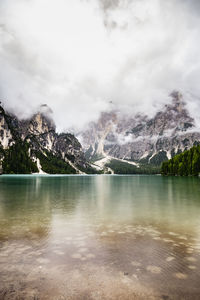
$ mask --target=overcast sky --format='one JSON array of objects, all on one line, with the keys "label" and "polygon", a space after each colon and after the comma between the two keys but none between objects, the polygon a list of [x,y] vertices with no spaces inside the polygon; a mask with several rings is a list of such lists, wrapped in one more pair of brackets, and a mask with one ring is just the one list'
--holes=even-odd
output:
[{"label": "overcast sky", "polygon": [[0,0],[0,97],[8,109],[12,109],[21,116],[25,116],[35,109],[38,105],[46,103],[53,109],[56,123],[59,130],[77,126],[82,128],[89,121],[96,119],[100,112],[116,106],[121,110],[134,113],[138,111],[145,113],[152,114],[169,100],[168,94],[175,89],[182,92],[192,113],[199,115],[200,105],[200,0],[194,0],[26,0]]}]

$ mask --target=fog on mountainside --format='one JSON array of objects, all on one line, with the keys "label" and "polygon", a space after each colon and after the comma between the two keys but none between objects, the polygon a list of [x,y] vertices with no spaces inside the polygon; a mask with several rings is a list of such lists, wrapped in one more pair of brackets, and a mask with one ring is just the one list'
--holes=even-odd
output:
[{"label": "fog on mountainside", "polygon": [[102,111],[111,111],[115,109],[127,113],[134,114],[138,112],[152,116],[170,101],[169,95],[174,90],[180,91],[183,95],[191,116],[195,119],[199,127],[199,103],[200,87],[199,83],[200,71],[200,49],[199,39],[200,31],[199,0],[171,0],[167,1],[159,0],[87,0],[61,1],[51,0],[5,0],[0,2],[0,97],[7,109],[15,112],[19,117],[28,117],[43,102],[53,109],[55,122],[59,131],[74,129],[83,129],[89,121],[97,121]]}]

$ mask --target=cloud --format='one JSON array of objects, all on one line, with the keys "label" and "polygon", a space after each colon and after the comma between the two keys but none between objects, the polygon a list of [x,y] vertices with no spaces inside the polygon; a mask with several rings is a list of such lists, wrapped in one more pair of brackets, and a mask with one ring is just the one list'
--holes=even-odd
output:
[{"label": "cloud", "polygon": [[39,104],[46,103],[53,109],[55,121],[59,131],[73,127],[83,128],[88,122],[97,119],[101,111],[108,110],[114,106],[125,112],[134,113],[139,111],[151,115],[165,103],[169,101],[168,95],[175,89],[182,92],[191,111],[198,119],[200,87],[199,82],[200,74],[200,45],[199,38],[200,32],[199,1],[179,0],[72,0],[5,0],[0,2],[0,97],[5,103],[6,107],[13,110],[22,117],[29,115]]}]

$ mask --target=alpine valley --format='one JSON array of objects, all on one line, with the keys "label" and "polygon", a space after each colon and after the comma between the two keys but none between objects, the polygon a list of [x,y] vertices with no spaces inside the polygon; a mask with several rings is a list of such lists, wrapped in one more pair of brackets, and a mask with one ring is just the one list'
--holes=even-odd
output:
[{"label": "alpine valley", "polygon": [[[5,111],[2,106],[0,109],[0,147],[1,173],[20,173],[25,174],[29,173],[70,174],[80,174],[103,173],[129,174],[160,173],[160,169],[161,163],[190,148],[200,142],[200,133],[193,118],[189,114],[182,96],[178,91],[171,94],[172,99],[171,103],[165,105],[163,110],[157,112],[153,118],[138,113],[133,116],[126,116],[118,111],[114,110],[107,112],[102,112],[98,121],[90,123],[87,128],[76,134],[77,139],[72,133],[64,133],[58,134],[52,117],[52,110],[46,105],[42,105],[39,109],[31,118],[24,120],[20,120],[14,115]],[[82,146],[81,145],[77,138],[81,140]]]}]

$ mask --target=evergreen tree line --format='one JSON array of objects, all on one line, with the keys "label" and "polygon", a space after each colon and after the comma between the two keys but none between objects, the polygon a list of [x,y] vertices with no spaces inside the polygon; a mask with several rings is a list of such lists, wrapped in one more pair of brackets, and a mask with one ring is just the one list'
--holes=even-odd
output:
[{"label": "evergreen tree line", "polygon": [[39,158],[41,166],[43,171],[49,174],[76,174],[76,170],[68,163],[63,160],[63,159],[58,157],[54,155],[50,152],[46,150],[45,153],[46,155],[39,151],[35,151],[35,154],[37,158]]},{"label": "evergreen tree line", "polygon": [[4,155],[4,159],[2,165],[4,174],[28,174],[38,172],[38,169],[36,165],[30,158],[28,152],[29,147],[28,143],[19,141],[18,141],[8,149],[6,150],[2,150]]},{"label": "evergreen tree line", "polygon": [[[77,174],[76,170],[67,162],[60,157],[53,155],[50,151],[44,150],[45,154],[38,150],[38,151],[34,150],[30,150],[30,144],[24,141],[17,140],[13,145],[9,147],[10,148],[5,150],[0,146],[0,157],[2,161],[3,174],[28,174],[35,173],[39,172],[37,165],[31,158],[31,155],[39,159],[43,171],[49,174]],[[91,167],[85,168],[79,166],[79,169],[89,174],[93,174],[100,173]],[[29,151],[31,152],[29,155]]]},{"label": "evergreen tree line", "polygon": [[160,168],[159,166],[147,165],[140,165],[139,167],[129,164],[125,162],[120,161],[113,159],[108,163],[105,166],[111,168],[114,172],[116,174],[150,174],[156,174],[160,173]]},{"label": "evergreen tree line", "polygon": [[[28,152],[29,150],[29,144],[26,142],[18,141],[7,150],[0,149],[1,152],[4,157],[2,164],[4,174],[29,174],[39,172],[39,171],[35,162],[33,162]],[[41,166],[43,171],[50,174],[76,174],[76,170],[73,168],[66,162],[60,158],[55,156],[46,150],[46,156],[39,151],[31,151],[34,156],[40,159]]]},{"label": "evergreen tree line", "polygon": [[200,172],[200,145],[196,145],[198,146],[194,146],[189,150],[187,150],[180,154],[176,155],[171,159],[168,161],[162,163],[161,170],[161,174],[164,175],[174,175],[187,176],[191,175],[194,176],[198,176]]}]

